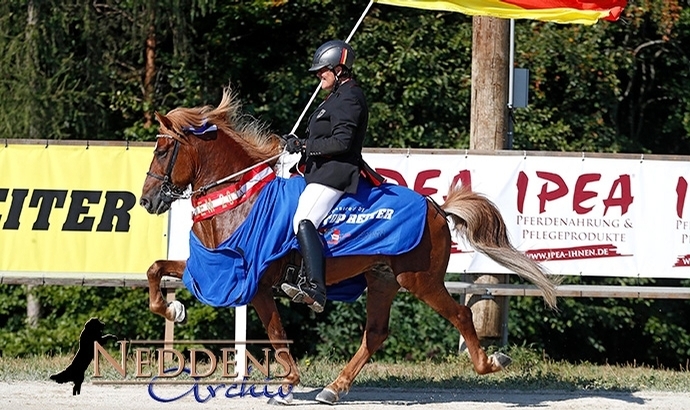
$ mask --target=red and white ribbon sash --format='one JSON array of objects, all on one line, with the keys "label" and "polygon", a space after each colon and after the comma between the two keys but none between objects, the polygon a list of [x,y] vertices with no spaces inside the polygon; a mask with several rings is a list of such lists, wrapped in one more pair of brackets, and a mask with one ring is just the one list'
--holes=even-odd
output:
[{"label": "red and white ribbon sash", "polygon": [[249,171],[242,176],[239,181],[221,190],[196,198],[192,198],[192,203],[193,207],[192,216],[194,222],[198,222],[235,208],[259,192],[265,185],[276,177],[272,168],[268,164],[264,164]]}]

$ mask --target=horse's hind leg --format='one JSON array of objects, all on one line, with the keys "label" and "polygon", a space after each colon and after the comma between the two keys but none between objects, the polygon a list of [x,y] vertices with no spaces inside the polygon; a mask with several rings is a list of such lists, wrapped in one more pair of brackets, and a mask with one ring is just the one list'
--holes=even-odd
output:
[{"label": "horse's hind leg", "polygon": [[149,307],[152,312],[174,322],[183,322],[185,318],[184,306],[180,302],[168,304],[162,294],[160,284],[163,277],[168,276],[174,277],[181,279],[186,265],[186,261],[158,260],[151,265],[147,272],[147,276],[149,287]]},{"label": "horse's hind leg", "polygon": [[497,354],[488,357],[482,348],[475,329],[470,309],[454,300],[445,287],[442,274],[431,274],[427,272],[409,272],[398,275],[398,282],[418,298],[423,301],[448,320],[456,327],[463,337],[476,372],[481,375],[500,371],[505,366],[510,363],[510,359],[505,355]]},{"label": "horse's hind leg", "polygon": [[392,302],[399,290],[399,286],[389,267],[381,267],[366,273],[367,285],[367,300],[366,304],[367,320],[365,329],[361,344],[358,350],[335,380],[325,388],[316,396],[316,400],[323,403],[332,404],[339,400],[342,394],[348,392],[355,378],[374,353],[382,344],[388,336],[390,312]]}]

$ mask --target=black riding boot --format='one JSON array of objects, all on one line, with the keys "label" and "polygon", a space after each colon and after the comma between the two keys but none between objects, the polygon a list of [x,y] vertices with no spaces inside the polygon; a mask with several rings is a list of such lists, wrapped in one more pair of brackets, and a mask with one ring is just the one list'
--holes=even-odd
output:
[{"label": "black riding boot", "polygon": [[307,303],[311,309],[317,313],[321,313],[324,309],[326,301],[326,292],[324,267],[325,263],[323,253],[323,245],[316,229],[310,220],[305,219],[299,222],[298,227],[297,238],[300,246],[303,259],[303,265],[305,276],[301,276],[299,283],[295,284],[285,283],[281,284],[281,288],[294,302],[301,303]]}]

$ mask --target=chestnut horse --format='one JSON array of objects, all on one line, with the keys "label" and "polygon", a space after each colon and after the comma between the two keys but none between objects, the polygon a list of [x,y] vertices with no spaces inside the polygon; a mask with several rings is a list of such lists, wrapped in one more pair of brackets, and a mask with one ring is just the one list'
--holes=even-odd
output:
[{"label": "chestnut horse", "polygon": [[[325,265],[327,285],[334,284],[363,273],[367,282],[366,325],[359,349],[333,382],[323,389],[316,397],[317,401],[333,404],[350,389],[355,377],[388,336],[391,303],[402,287],[420,299],[453,324],[463,337],[475,370],[479,375],[497,372],[510,362],[510,358],[500,353],[488,356],[480,345],[473,322],[471,310],[455,301],[445,287],[444,281],[451,248],[451,232],[448,222],[465,237],[473,248],[536,285],[540,289],[547,304],[556,307],[555,284],[539,265],[515,249],[510,243],[503,218],[494,204],[484,197],[463,188],[451,188],[444,204],[438,207],[431,199],[427,201],[426,221],[421,240],[414,249],[399,255],[377,255],[328,258]],[[160,214],[167,211],[176,199],[200,196],[233,182],[255,165],[267,163],[274,168],[283,149],[281,139],[256,120],[248,119],[240,113],[241,106],[234,92],[226,87],[221,103],[216,107],[177,108],[164,115],[156,114],[160,125],[153,158],[144,183],[140,203],[150,214]],[[265,328],[274,348],[282,354],[281,361],[291,366],[283,380],[284,384],[299,385],[300,374],[293,358],[287,350],[286,337],[274,298],[274,287],[279,287],[288,256],[271,264],[261,277],[256,294],[251,302]],[[256,200],[254,195],[233,209],[194,223],[192,229],[204,246],[213,249],[230,236],[245,219]],[[186,261],[158,260],[147,271],[151,311],[172,321],[183,321],[185,313],[180,303],[166,304],[160,289],[162,276],[182,278]],[[193,130],[213,125],[218,129],[209,135],[198,135]]]}]

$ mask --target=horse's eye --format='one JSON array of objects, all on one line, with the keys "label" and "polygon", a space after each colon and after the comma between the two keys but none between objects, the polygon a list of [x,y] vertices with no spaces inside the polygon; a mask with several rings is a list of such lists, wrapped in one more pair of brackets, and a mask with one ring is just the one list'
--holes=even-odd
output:
[{"label": "horse's eye", "polygon": [[155,150],[154,153],[156,157],[161,158],[165,158],[168,152],[167,150]]}]

